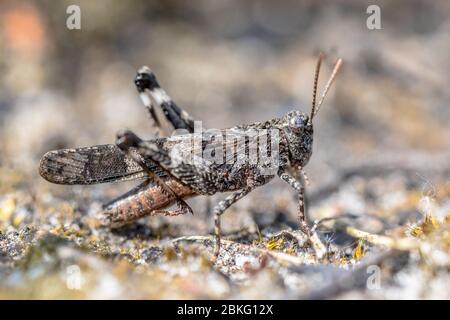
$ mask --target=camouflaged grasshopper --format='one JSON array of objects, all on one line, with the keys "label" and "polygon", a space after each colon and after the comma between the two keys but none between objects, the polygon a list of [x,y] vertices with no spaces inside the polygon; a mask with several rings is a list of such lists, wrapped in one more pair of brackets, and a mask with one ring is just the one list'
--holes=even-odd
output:
[{"label": "camouflaged grasshopper", "polygon": [[[317,113],[343,61],[338,60],[317,104],[316,99],[318,78],[322,59],[320,54],[315,72],[312,107],[309,115],[296,110],[289,112],[283,117],[220,130],[194,130],[195,122],[187,112],[179,108],[160,86],[153,72],[147,67],[142,67],[134,80],[142,100],[157,127],[162,126],[156,109],[163,113],[168,122],[176,129],[184,129],[184,134],[144,141],[129,130],[119,131],[115,144],[51,151],[45,154],[40,162],[39,171],[43,178],[53,183],[70,185],[79,184],[83,185],[125,180],[144,179],[143,183],[103,207],[102,220],[106,226],[117,227],[148,215],[177,215],[193,212],[184,199],[198,195],[211,195],[224,192],[234,192],[216,205],[213,210],[214,215],[216,244],[214,252],[216,258],[220,252],[220,217],[231,205],[248,194],[257,187],[267,183],[277,175],[291,186],[298,194],[300,228],[309,238],[319,256],[324,256],[325,250],[314,230],[309,227],[305,214],[303,176],[305,179],[303,169],[311,157],[313,137],[313,118]],[[265,150],[270,156],[269,162],[258,153],[251,150]],[[165,210],[174,203],[178,207],[174,210]]]}]

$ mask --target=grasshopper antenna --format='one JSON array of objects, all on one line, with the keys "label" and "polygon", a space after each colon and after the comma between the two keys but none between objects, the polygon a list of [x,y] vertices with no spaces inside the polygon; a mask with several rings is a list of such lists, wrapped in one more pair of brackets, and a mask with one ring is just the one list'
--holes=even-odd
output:
[{"label": "grasshopper antenna", "polygon": [[314,116],[317,112],[316,111],[316,98],[317,92],[318,80],[320,72],[320,69],[323,58],[323,53],[320,53],[316,66],[315,73],[313,89],[312,105],[311,110],[310,120],[309,120],[311,123]]},{"label": "grasshopper antenna", "polygon": [[[313,117],[317,114],[329,90],[335,79],[336,75],[340,68],[342,64],[342,59],[339,58],[336,62],[333,69],[332,73],[327,82],[323,91],[320,99],[316,106],[315,104],[315,98],[317,86],[318,73],[318,69],[316,67],[316,75],[313,94],[314,94],[313,101],[313,105],[310,118],[312,122]],[[319,58],[318,66],[320,69],[320,56]]]}]

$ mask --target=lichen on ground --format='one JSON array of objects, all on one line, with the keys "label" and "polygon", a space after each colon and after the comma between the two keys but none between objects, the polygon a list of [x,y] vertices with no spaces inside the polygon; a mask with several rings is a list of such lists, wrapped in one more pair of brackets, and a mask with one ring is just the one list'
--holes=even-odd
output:
[{"label": "lichen on ground", "polygon": [[[332,212],[345,212],[346,208],[336,206],[336,194],[331,193],[313,207],[315,211],[327,213],[327,218],[320,222],[318,229],[327,246],[328,256],[319,261],[307,238],[299,231],[286,232],[296,223],[278,218],[265,225],[260,222],[276,212],[259,212],[256,221],[252,216],[252,208],[241,209],[240,215],[246,215],[256,226],[252,232],[238,229],[226,233],[219,260],[211,263],[214,241],[211,234],[200,234],[202,226],[197,226],[197,233],[183,229],[184,219],[151,217],[117,230],[111,230],[101,226],[97,221],[98,213],[95,202],[87,206],[87,211],[81,212],[75,202],[60,199],[48,193],[30,189],[32,184],[11,178],[15,187],[1,186],[7,190],[0,198],[0,298],[245,298],[327,298],[342,297],[387,298],[413,296],[408,279],[421,282],[413,297],[428,298],[449,296],[448,288],[439,284],[448,280],[448,271],[450,264],[450,216],[447,208],[441,205],[450,197],[448,184],[434,186],[435,193],[431,196],[417,197],[417,189],[405,186],[403,202],[397,201],[388,215],[388,210],[379,208],[369,217],[361,217],[338,215],[332,219]],[[352,197],[363,197],[363,186]],[[371,278],[373,270],[380,273],[377,281]],[[355,186],[357,177],[343,183]],[[386,180],[396,181],[397,177],[385,176]],[[16,182],[22,187],[18,192]],[[426,210],[422,216],[420,209]],[[372,184],[370,179],[364,183]],[[376,232],[364,232],[372,229]]]}]

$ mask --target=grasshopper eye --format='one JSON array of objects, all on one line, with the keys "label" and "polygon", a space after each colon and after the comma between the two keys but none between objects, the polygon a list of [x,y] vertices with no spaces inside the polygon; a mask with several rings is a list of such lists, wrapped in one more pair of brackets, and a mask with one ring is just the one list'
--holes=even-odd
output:
[{"label": "grasshopper eye", "polygon": [[290,122],[290,126],[295,129],[299,129],[304,127],[307,123],[307,119],[303,118],[305,117],[299,116],[298,115],[291,118]]}]

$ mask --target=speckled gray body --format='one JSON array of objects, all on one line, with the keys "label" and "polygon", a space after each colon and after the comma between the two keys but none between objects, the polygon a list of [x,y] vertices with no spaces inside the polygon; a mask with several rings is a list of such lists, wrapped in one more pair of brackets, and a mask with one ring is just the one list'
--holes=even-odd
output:
[{"label": "speckled gray body", "polygon": [[[297,177],[312,156],[313,128],[312,119],[316,113],[315,97],[321,57],[316,72],[313,99],[313,107],[309,116],[299,111],[292,111],[280,118],[219,130],[205,130],[194,132],[194,122],[188,113],[177,106],[159,85],[153,72],[147,67],[140,68],[135,82],[144,104],[157,125],[160,124],[155,106],[159,108],[174,128],[187,130],[187,134],[144,141],[128,130],[117,133],[116,145],[105,145],[82,148],[51,151],[44,155],[40,163],[39,170],[42,177],[51,182],[62,184],[88,184],[144,178],[144,183],[105,206],[103,212],[104,223],[111,226],[118,226],[135,220],[146,215],[159,214],[174,215],[192,212],[183,198],[200,194],[209,195],[225,192],[234,192],[219,203],[214,209],[217,244],[215,255],[219,255],[220,239],[220,217],[227,208],[257,187],[267,183],[277,175],[299,193],[299,215],[302,230],[311,235],[305,219],[304,198],[304,188]],[[340,64],[338,62],[322,96],[322,100]],[[178,209],[172,212],[163,209],[176,203]],[[266,153],[270,157],[262,157],[261,148]]]}]

